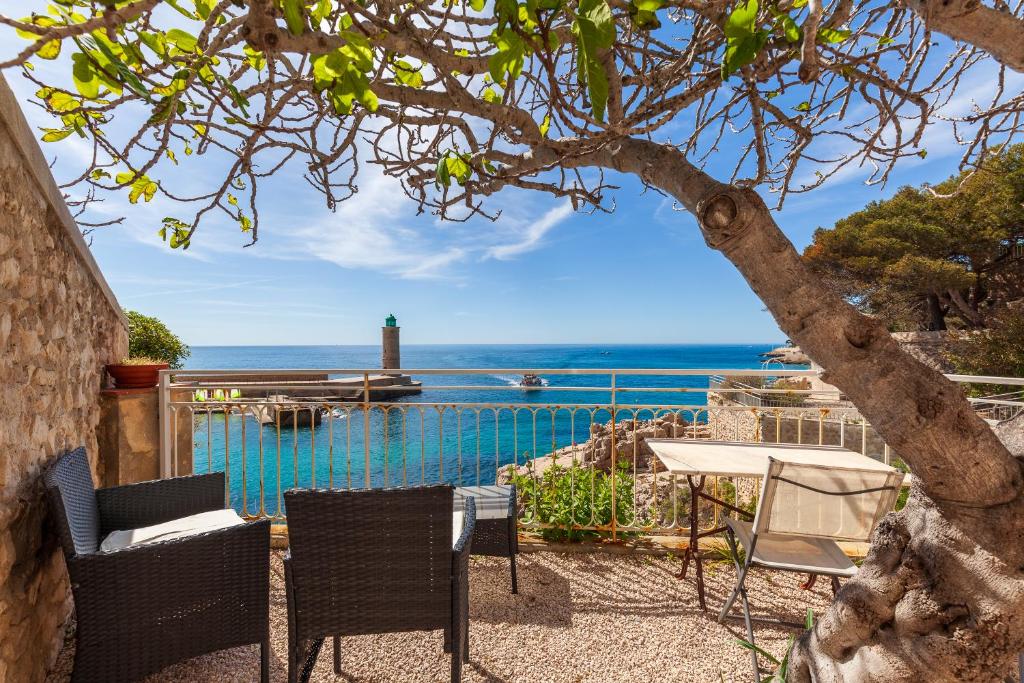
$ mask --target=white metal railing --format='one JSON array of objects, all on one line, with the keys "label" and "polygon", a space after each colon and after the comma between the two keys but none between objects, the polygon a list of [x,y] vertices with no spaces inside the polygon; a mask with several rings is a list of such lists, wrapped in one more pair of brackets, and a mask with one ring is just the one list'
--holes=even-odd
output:
[{"label": "white metal railing", "polygon": [[[635,533],[685,533],[688,529],[688,487],[654,468],[643,439],[652,436],[842,445],[888,462],[891,454],[860,414],[847,402],[824,405],[821,389],[754,388],[758,394],[815,395],[806,405],[749,405],[737,400],[708,405],[706,394],[747,396],[752,388],[728,379],[815,376],[813,370],[533,368],[500,369],[424,369],[402,370],[423,385],[395,384],[376,369],[193,370],[161,372],[160,388],[161,459],[163,476],[210,471],[225,472],[226,496],[243,515],[284,520],[282,492],[293,486],[380,487],[445,482],[461,485],[490,484],[498,477],[513,478],[521,489],[521,519],[525,526],[586,532]],[[719,493],[740,503],[754,495],[755,482],[715,481]],[[516,387],[514,377],[536,373],[548,382],[541,388]],[[716,523],[719,510],[707,509],[698,522],[703,526]],[[1015,378],[955,378],[958,382],[997,379],[999,384],[1024,384]]]}]

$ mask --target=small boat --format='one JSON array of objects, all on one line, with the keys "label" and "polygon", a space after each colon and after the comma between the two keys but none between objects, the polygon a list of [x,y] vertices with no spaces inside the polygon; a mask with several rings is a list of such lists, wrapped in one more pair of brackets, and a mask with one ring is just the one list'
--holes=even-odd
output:
[{"label": "small boat", "polygon": [[529,389],[537,389],[543,387],[543,381],[537,374],[524,374],[520,384],[521,387]]}]

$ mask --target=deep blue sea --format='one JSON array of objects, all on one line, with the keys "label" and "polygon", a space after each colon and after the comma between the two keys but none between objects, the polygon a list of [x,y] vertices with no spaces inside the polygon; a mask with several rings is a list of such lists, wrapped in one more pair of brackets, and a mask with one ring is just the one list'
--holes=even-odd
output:
[{"label": "deep blue sea", "polygon": [[[458,484],[493,483],[497,468],[588,439],[590,423],[610,420],[608,390],[586,390],[581,387],[609,387],[610,375],[544,375],[544,368],[685,369],[760,369],[763,363],[760,354],[780,344],[731,345],[406,345],[401,348],[402,367],[424,384],[422,394],[394,399],[391,403],[413,404],[404,410],[373,406],[367,422],[358,403],[340,408],[324,418],[316,428],[262,426],[251,416],[231,415],[226,426],[224,413],[195,414],[194,471],[224,471],[226,459],[233,507],[248,512],[279,513],[281,491],[297,486],[387,486],[442,481]],[[195,346],[185,365],[186,369],[290,369],[379,368],[380,346]],[[698,420],[707,395],[701,391],[681,392],[663,390],[707,387],[708,376],[619,376],[616,386],[663,389],[650,392],[621,392],[617,395],[618,419],[632,417],[628,404],[694,406],[685,417]],[[514,388],[521,376],[500,369],[537,370],[547,386],[531,391]],[[496,369],[479,375],[416,375],[415,369],[449,369]],[[637,409],[636,418],[650,419],[651,409]],[[430,388],[455,385],[473,387],[457,390]],[[515,404],[515,409],[472,405]]]}]

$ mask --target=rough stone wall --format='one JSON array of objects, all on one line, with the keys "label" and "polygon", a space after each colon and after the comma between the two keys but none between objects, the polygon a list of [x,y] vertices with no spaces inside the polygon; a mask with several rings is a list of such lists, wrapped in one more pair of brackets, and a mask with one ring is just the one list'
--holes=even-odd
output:
[{"label": "rough stone wall", "polygon": [[4,388],[0,402],[0,681],[40,682],[59,649],[70,604],[64,564],[47,523],[42,496],[41,471],[58,453],[84,444],[96,465],[97,446],[96,428],[99,417],[99,395],[105,364],[127,356],[127,333],[124,321],[62,202],[40,152],[7,84],[0,78],[0,387]]}]

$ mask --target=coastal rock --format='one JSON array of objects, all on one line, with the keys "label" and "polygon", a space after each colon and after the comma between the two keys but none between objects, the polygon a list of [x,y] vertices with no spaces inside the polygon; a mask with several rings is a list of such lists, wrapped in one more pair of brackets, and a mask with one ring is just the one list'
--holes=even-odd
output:
[{"label": "coastal rock", "polygon": [[810,365],[811,359],[796,346],[786,346],[773,349],[760,355],[767,360],[789,365]]},{"label": "coastal rock", "polygon": [[[918,331],[916,332],[896,332],[891,334],[903,350],[924,364],[938,371],[948,373],[954,371],[946,356],[952,338],[948,331]],[[760,355],[767,360],[786,364],[809,365],[814,362],[796,346],[783,346]]]},{"label": "coastal rock", "polygon": [[590,436],[587,441],[561,448],[517,467],[511,465],[498,472],[498,483],[506,483],[510,480],[512,472],[539,476],[549,467],[556,465],[568,467],[575,463],[607,472],[611,469],[613,452],[612,437],[614,432],[614,450],[616,462],[627,463],[630,471],[645,472],[658,472],[664,469],[646,442],[650,438],[709,438],[706,425],[689,423],[680,414],[670,413],[646,420],[623,419],[615,423],[593,423],[589,429]]}]

